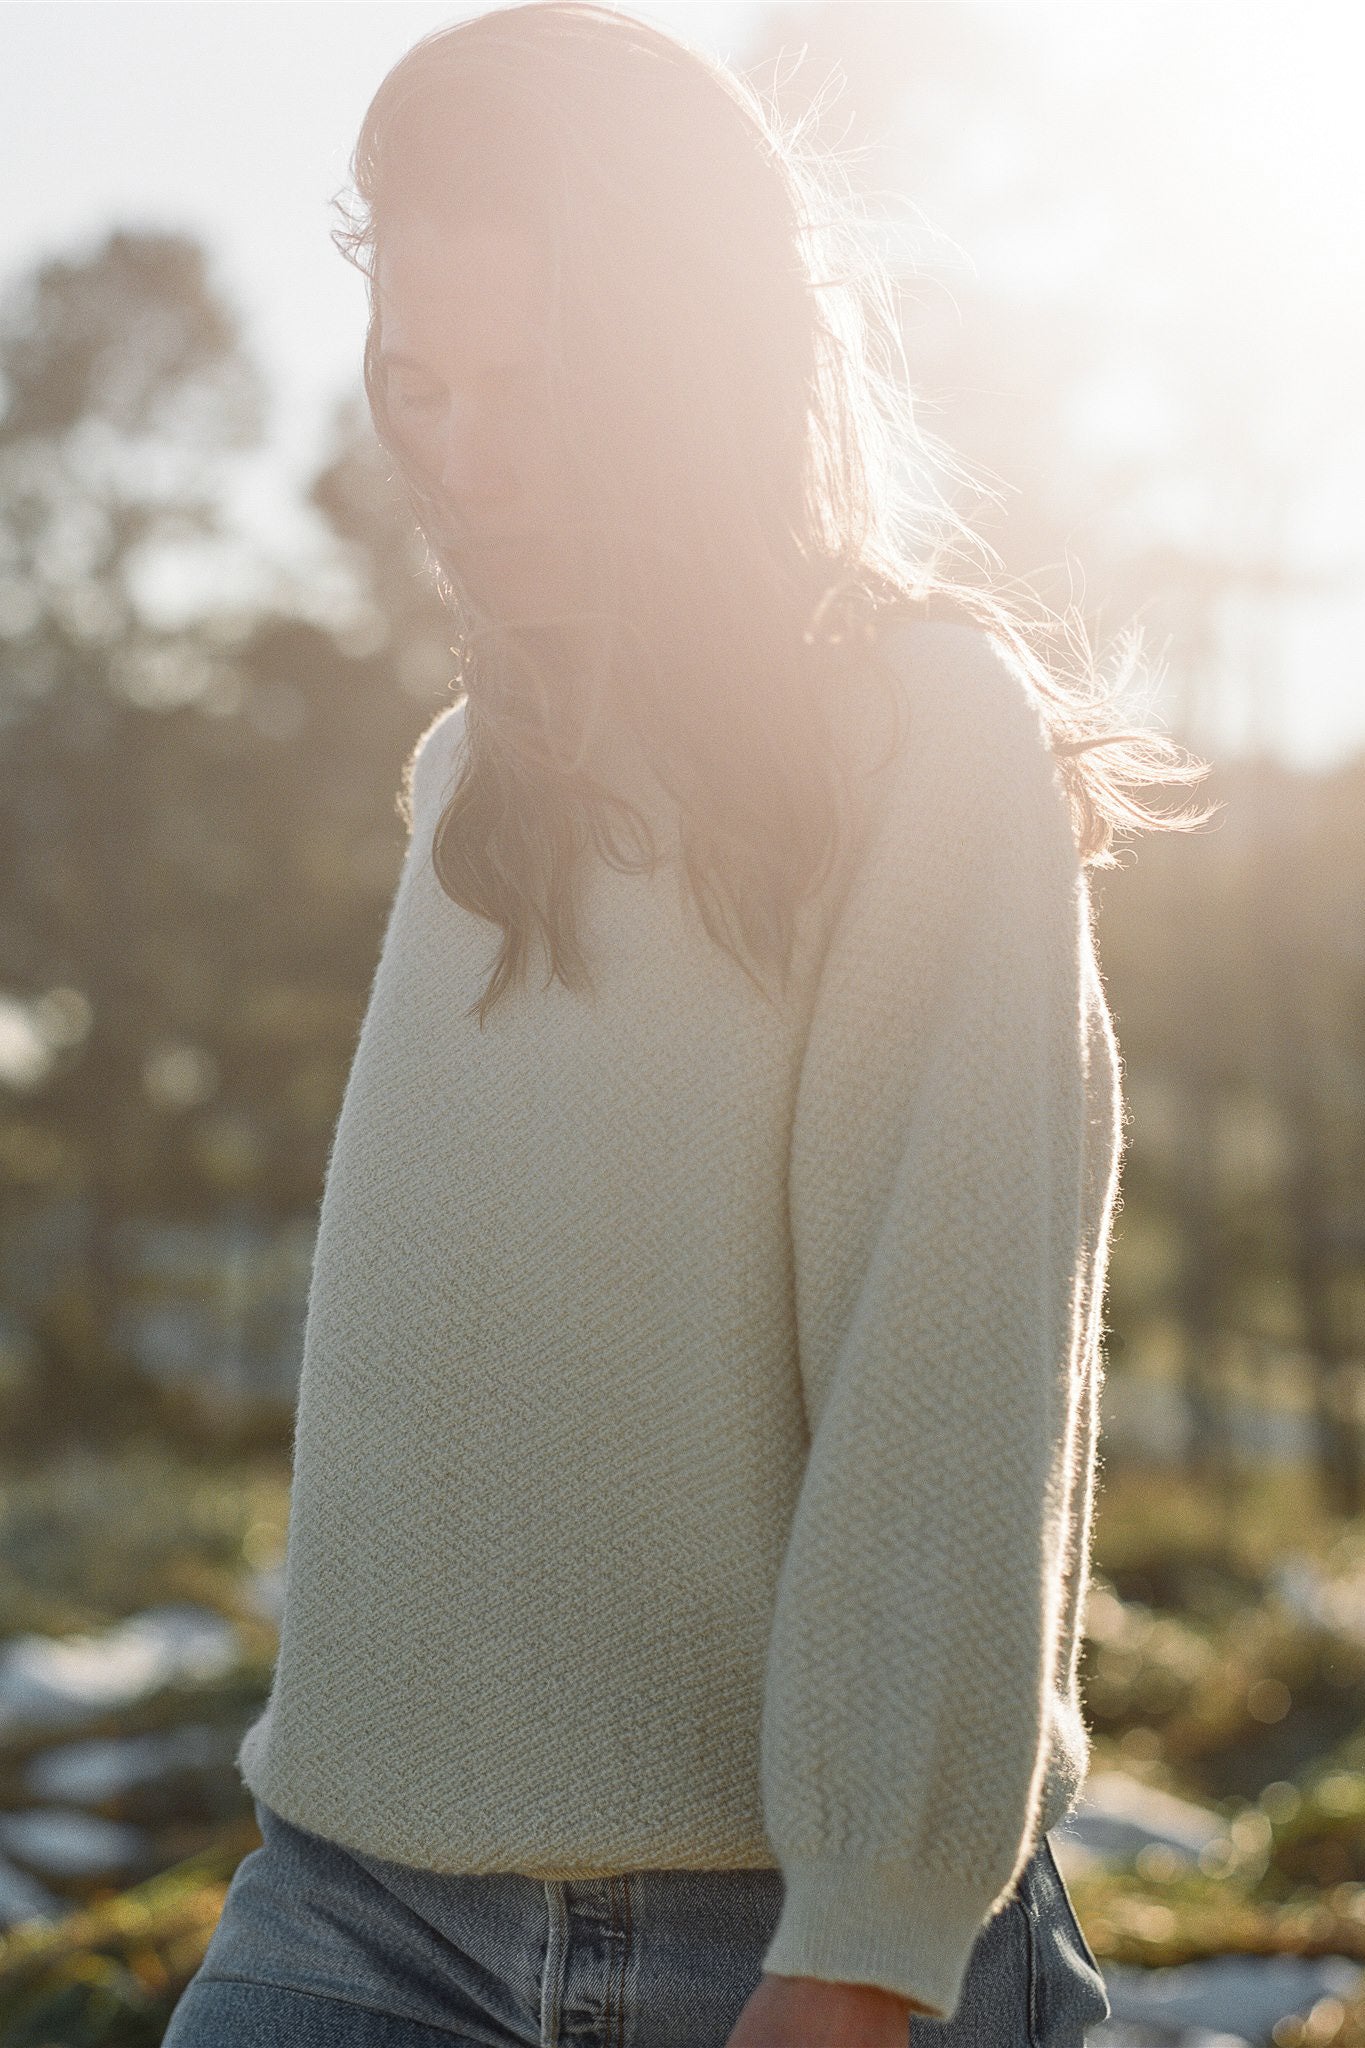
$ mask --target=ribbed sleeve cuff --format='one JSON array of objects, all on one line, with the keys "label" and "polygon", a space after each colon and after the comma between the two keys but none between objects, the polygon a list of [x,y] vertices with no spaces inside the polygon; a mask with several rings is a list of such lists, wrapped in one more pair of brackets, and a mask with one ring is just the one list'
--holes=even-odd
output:
[{"label": "ribbed sleeve cuff", "polygon": [[828,1859],[784,1864],[785,1900],[761,1967],[769,1973],[875,1985],[934,2008],[936,2017],[950,2018],[958,2002],[970,1955],[990,1907],[975,1887],[969,1892],[907,1865]]}]

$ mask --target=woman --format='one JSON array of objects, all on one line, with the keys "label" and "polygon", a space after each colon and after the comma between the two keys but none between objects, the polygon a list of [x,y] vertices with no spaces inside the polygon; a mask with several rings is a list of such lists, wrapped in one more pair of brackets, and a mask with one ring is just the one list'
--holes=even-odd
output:
[{"label": "woman", "polygon": [[1089,1751],[1076,1680],[1092,1511],[1103,1292],[1123,1133],[1118,1057],[1093,947],[1086,868],[1107,863],[1114,824],[1156,825],[1136,792],[1180,769],[1168,742],[1116,731],[1098,687],[1052,674],[1000,599],[934,574],[928,521],[895,480],[914,437],[895,385],[874,369],[886,282],[859,252],[855,217],[737,78],[669,36],[615,11],[555,1],[488,13],[420,41],[380,85],[355,152],[360,217],[339,238],[372,287],[365,377],[376,427],[408,491],[460,631],[461,693],[421,739],[405,796],[411,838],[330,1156],[299,1392],[284,1621],[271,1699],[240,1748],[264,1843],[239,1865],[206,1958],[172,2019],[167,2043],[618,2043],[647,2048],[873,2048],[911,2041],[1074,2045],[1109,2006],[1047,1841],[1077,1802]]}]

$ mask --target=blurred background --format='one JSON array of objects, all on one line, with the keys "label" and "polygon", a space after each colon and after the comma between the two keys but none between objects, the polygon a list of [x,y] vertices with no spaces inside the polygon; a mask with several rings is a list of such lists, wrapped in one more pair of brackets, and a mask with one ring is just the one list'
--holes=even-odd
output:
[{"label": "blurred background", "polygon": [[[480,9],[363,4],[49,4],[0,6],[0,121],[9,173],[0,225],[0,2043],[153,2043],[202,1953],[235,1862],[260,1839],[231,1758],[266,1695],[277,1634],[294,1392],[321,1175],[406,839],[395,801],[403,760],[451,689],[450,633],[372,438],[360,385],[364,284],[328,241],[358,120],[384,71],[421,33]],[[1102,958],[1134,1119],[1111,1277],[1100,1504],[1083,1676],[1096,1753],[1085,1806],[1055,1842],[1116,2012],[1095,2043],[1365,2044],[1365,493],[1362,31],[1343,9],[1307,6],[804,4],[640,5],[634,10],[721,54],[847,155],[892,267],[920,420],[966,467],[955,498],[1011,577],[1082,609],[1099,639],[1140,623],[1153,661],[1131,709],[1209,760],[1213,826],[1140,840],[1095,884]]]}]

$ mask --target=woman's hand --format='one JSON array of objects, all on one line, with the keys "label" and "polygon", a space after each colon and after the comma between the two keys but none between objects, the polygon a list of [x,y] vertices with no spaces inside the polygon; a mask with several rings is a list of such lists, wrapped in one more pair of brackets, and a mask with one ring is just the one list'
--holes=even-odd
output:
[{"label": "woman's hand", "polygon": [[933,2011],[914,2000],[874,1986],[764,1973],[758,1986],[744,2006],[727,2042],[727,2048],[908,2048],[910,2013]]}]

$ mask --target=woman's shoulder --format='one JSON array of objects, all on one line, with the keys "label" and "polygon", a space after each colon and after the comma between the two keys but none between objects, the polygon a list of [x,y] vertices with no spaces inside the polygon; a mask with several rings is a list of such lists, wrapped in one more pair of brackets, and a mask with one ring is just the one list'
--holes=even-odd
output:
[{"label": "woman's shoulder", "polygon": [[872,694],[896,706],[909,765],[966,773],[994,761],[1001,770],[1029,773],[1029,762],[1054,761],[1043,704],[1025,655],[1003,635],[948,598],[896,606],[876,621],[868,666],[878,687]]},{"label": "woman's shoulder", "polygon": [[1042,703],[1024,657],[1007,639],[959,608],[948,604],[920,609],[898,608],[881,622],[870,653],[880,687],[864,698],[876,731],[870,770],[882,789],[882,835],[902,842],[913,836],[980,845],[991,832],[1033,829],[1054,838],[1065,852],[1074,844],[1069,810]]},{"label": "woman's shoulder", "polygon": [[915,704],[923,715],[965,713],[978,728],[982,740],[990,739],[993,728],[1002,723],[1018,732],[1021,720],[1046,740],[1039,698],[1025,659],[1004,635],[950,598],[935,598],[918,605],[896,606],[877,622],[872,655],[904,699]]}]

